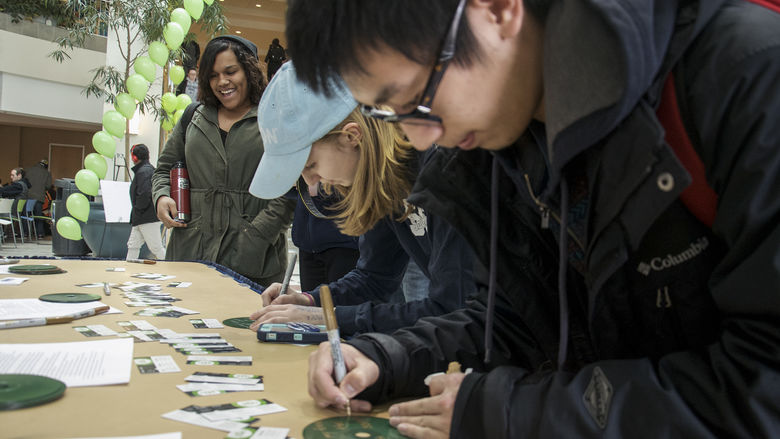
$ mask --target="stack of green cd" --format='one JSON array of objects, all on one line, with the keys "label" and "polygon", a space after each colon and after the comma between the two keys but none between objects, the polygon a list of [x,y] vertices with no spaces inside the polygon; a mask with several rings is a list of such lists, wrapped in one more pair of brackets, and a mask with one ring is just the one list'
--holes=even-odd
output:
[{"label": "stack of green cd", "polygon": [[95,301],[100,300],[101,296],[93,294],[81,293],[54,293],[40,296],[39,300],[50,302],[63,303],[79,303]]},{"label": "stack of green cd", "polygon": [[237,328],[248,329],[253,322],[254,321],[247,317],[238,317],[234,318],[230,318],[223,321],[223,324],[229,326]]},{"label": "stack of green cd", "polygon": [[43,264],[39,265],[18,265],[9,267],[9,272],[15,274],[36,275],[51,274],[64,273],[65,271],[58,267],[53,265],[47,264]]},{"label": "stack of green cd", "polygon": [[0,374],[0,410],[11,410],[39,405],[56,399],[62,396],[66,388],[65,384],[58,380],[42,376],[35,375],[13,374]]},{"label": "stack of green cd", "polygon": [[405,437],[390,425],[388,419],[365,416],[354,416],[348,417],[335,417],[320,420],[306,426],[303,431],[303,439],[348,438],[401,439]]}]

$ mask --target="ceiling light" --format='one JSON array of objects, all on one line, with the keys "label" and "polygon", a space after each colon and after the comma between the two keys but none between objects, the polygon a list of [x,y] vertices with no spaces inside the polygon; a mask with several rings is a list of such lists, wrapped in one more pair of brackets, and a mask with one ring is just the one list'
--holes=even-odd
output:
[{"label": "ceiling light", "polygon": [[235,32],[236,34],[240,34],[243,33],[239,30],[236,30]]}]

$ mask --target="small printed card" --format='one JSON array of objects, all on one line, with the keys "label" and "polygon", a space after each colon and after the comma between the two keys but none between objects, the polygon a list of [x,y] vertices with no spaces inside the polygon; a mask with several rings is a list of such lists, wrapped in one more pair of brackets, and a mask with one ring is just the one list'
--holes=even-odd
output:
[{"label": "small printed card", "polygon": [[213,422],[218,421],[242,419],[247,417],[258,416],[282,412],[286,411],[287,409],[266,399],[257,399],[253,400],[248,400],[225,404],[201,407],[196,411],[208,420]]},{"label": "small printed card", "polygon": [[0,286],[20,285],[24,282],[30,278],[18,277],[6,277],[1,279],[0,280]]},{"label": "small printed card", "polygon": [[200,383],[231,384],[250,385],[263,383],[263,377],[258,375],[246,374],[210,373],[212,372],[195,372],[195,373],[185,378],[186,381]]},{"label": "small printed card", "polygon": [[252,356],[220,356],[198,355],[191,355],[187,357],[187,364],[192,364],[205,366],[212,365],[227,365],[252,366]]},{"label": "small printed card", "polygon": [[247,425],[245,423],[233,421],[223,421],[213,422],[206,419],[201,415],[194,411],[193,411],[191,407],[186,407],[186,408],[169,412],[162,415],[163,418],[167,419],[191,424],[203,427],[215,429],[227,432],[230,432],[244,429]]},{"label": "small printed card", "polygon": [[235,384],[223,384],[201,383],[186,383],[188,384],[177,385],[177,388],[190,396],[208,396],[225,393],[248,391],[264,391],[264,385],[262,384],[247,385]]},{"label": "small printed card", "polygon": [[122,267],[110,267],[105,269],[108,272],[125,272],[126,270],[126,268]]},{"label": "small printed card", "polygon": [[167,287],[178,288],[186,288],[192,285],[192,282],[172,282],[167,285]]},{"label": "small printed card", "polygon": [[175,278],[177,276],[171,275],[165,275],[158,273],[138,273],[131,276],[133,277],[142,279],[153,280],[166,280]]},{"label": "small printed card", "polygon": [[138,357],[134,358],[134,362],[142,374],[159,373],[167,373],[180,372],[181,370],[171,356],[152,356],[148,357]]},{"label": "small printed card", "polygon": [[117,336],[118,333],[109,328],[104,325],[88,325],[84,326],[74,326],[73,329],[85,336],[89,337],[104,336]]},{"label": "small printed card", "polygon": [[224,325],[217,319],[190,319],[190,323],[196,328],[199,329],[211,328],[215,329],[224,328]]},{"label": "small printed card", "polygon": [[145,320],[132,320],[130,321],[121,321],[115,322],[120,326],[126,331],[133,330],[151,330],[153,331],[157,329],[156,327]]}]

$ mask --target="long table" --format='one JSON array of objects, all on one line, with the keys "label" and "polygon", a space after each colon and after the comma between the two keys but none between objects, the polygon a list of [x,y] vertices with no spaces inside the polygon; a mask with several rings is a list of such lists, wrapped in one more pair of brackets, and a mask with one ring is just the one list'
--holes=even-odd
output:
[{"label": "long table", "polygon": [[[201,313],[180,318],[139,316],[132,314],[140,309],[127,306],[119,290],[113,288],[110,296],[102,298],[102,302],[124,312],[120,314],[103,314],[64,324],[0,330],[0,343],[45,343],[101,340],[108,337],[86,337],[74,330],[71,326],[102,324],[118,332],[123,331],[116,321],[145,320],[159,328],[171,329],[179,333],[216,332],[242,351],[216,355],[252,355],[253,366],[199,366],[186,364],[186,356],[159,342],[134,343],[133,357],[171,355],[182,371],[178,373],[142,374],[132,364],[130,384],[68,388],[62,398],[39,406],[0,412],[0,438],[61,438],[144,435],[181,431],[184,438],[224,438],[225,432],[161,418],[162,414],[194,404],[203,406],[264,398],[288,408],[286,412],[266,415],[255,425],[290,428],[290,437],[303,438],[302,429],[313,421],[344,414],[334,410],[317,408],[307,392],[308,357],[315,347],[258,342],[253,331],[225,326],[221,329],[194,329],[189,318],[213,318],[222,321],[228,318],[247,316],[262,305],[259,295],[244,285],[206,265],[196,263],[168,262],[146,265],[108,260],[24,260],[19,264],[54,264],[68,272],[60,274],[31,276],[13,275],[30,278],[21,286],[0,286],[0,299],[35,298],[47,293],[82,292],[103,295],[103,289],[75,287],[76,284],[99,282],[121,283],[131,281],[166,284],[174,281],[193,282],[188,288],[163,288],[181,300],[173,304]],[[184,378],[197,371],[224,373],[249,373],[263,376],[265,388],[263,392],[240,392],[198,397],[189,396],[174,386],[185,383]],[[150,272],[175,275],[175,279],[159,282],[132,278],[133,273]],[[112,267],[124,267],[126,272],[107,272]],[[373,415],[387,417],[382,407]]]}]

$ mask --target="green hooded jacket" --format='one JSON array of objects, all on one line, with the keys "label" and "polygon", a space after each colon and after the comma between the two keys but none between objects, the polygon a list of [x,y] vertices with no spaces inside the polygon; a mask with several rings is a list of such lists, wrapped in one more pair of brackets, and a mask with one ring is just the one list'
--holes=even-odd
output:
[{"label": "green hooded jacket", "polygon": [[155,205],[161,196],[170,196],[170,170],[178,160],[185,161],[190,180],[191,218],[186,228],[173,228],[166,255],[167,260],[208,260],[221,264],[265,286],[275,281],[281,281],[286,267],[287,251],[285,232],[292,220],[295,201],[281,197],[270,201],[253,197],[247,190],[264,151],[263,143],[257,127],[257,109],[253,108],[231,127],[223,144],[219,129],[216,108],[202,105],[197,108],[186,130],[186,143],[183,129],[180,123],[175,126],[158,160],[158,165],[152,179]]}]

